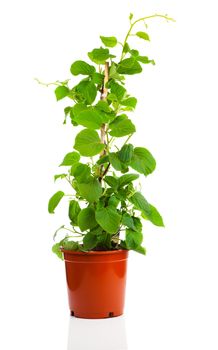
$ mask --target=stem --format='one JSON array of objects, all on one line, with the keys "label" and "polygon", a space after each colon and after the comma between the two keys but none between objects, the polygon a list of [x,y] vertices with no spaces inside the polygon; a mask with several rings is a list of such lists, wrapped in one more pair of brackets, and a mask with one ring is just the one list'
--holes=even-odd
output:
[{"label": "stem", "polygon": [[[103,85],[100,100],[106,100],[108,94],[108,90],[106,86],[109,79],[109,62],[105,62],[104,82]],[[106,125],[104,124],[102,124],[100,132],[101,134],[101,143],[104,143],[102,144],[107,145],[106,132]],[[103,176],[103,165],[101,165],[100,170],[100,182]],[[101,152],[100,157],[100,158],[104,156],[106,154],[106,150],[105,149]]]},{"label": "stem", "polygon": [[145,21],[145,20],[157,17],[163,18],[167,20],[174,21],[175,21],[174,19],[169,17],[165,15],[157,14],[153,14],[155,15],[152,15],[140,18],[136,20],[132,23],[131,22],[130,28],[126,35],[125,40],[124,38],[123,48],[120,60],[121,61],[125,55],[124,50],[126,44],[129,36],[131,35],[131,32],[136,23],[140,22],[141,21]]}]

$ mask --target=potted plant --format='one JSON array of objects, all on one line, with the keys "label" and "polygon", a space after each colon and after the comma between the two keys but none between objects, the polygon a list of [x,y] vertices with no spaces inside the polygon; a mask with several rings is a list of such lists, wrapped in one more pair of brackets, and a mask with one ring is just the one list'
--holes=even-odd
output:
[{"label": "potted plant", "polygon": [[[71,87],[69,79],[63,82],[56,82],[55,94],[58,101],[66,97],[72,102],[64,110],[65,116],[64,125],[69,120],[74,128],[78,127],[79,131],[75,138],[73,149],[66,154],[60,166],[66,171],[54,176],[55,180],[60,179],[68,182],[73,194],[68,198],[62,190],[57,192],[49,199],[48,210],[52,215],[61,200],[69,200],[68,214],[70,222],[68,228],[64,225],[59,228],[54,235],[55,240],[60,230],[66,232],[60,241],[54,244],[52,250],[60,258],[65,260],[66,272],[70,310],[72,315],[84,318],[105,318],[123,314],[126,274],[126,267],[129,249],[144,255],[142,219],[148,220],[157,226],[164,226],[162,218],[157,209],[147,201],[137,186],[137,181],[140,175],[147,176],[155,170],[156,162],[150,151],[140,145],[134,146],[129,139],[136,132],[136,128],[129,115],[135,109],[137,102],[136,98],[128,94],[125,84],[125,77],[141,73],[143,65],[155,64],[154,60],[140,54],[138,50],[134,48],[130,39],[136,37],[149,42],[149,35],[144,31],[136,31],[135,26],[141,23],[146,25],[147,20],[157,17],[173,20],[167,16],[157,14],[133,20],[133,14],[129,14],[130,27],[122,44],[113,36],[109,37],[101,36],[101,46],[87,53],[91,64],[81,60],[75,61],[71,66],[70,70],[73,76],[83,78]],[[121,45],[121,53],[119,57],[112,52],[112,48]]]}]

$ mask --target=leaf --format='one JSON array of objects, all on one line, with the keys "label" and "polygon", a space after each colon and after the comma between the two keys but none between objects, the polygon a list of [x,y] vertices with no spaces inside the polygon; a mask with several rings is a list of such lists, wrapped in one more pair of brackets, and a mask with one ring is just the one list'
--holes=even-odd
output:
[{"label": "leaf", "polygon": [[101,157],[100,158],[97,162],[98,165],[105,164],[105,163],[109,163],[109,156],[107,155],[105,155]]},{"label": "leaf", "polygon": [[133,250],[141,254],[146,255],[146,251],[145,247],[141,246],[138,247],[134,249]]},{"label": "leaf", "polygon": [[127,144],[123,146],[122,146],[121,150],[118,152],[118,156],[121,161],[125,163],[129,163],[131,161],[133,154],[133,152],[134,148],[132,144]]},{"label": "leaf", "polygon": [[119,158],[118,157],[117,153],[113,152],[109,154],[109,160],[111,164],[114,168],[115,170],[122,171],[123,167],[123,166]]},{"label": "leaf", "polygon": [[150,206],[146,199],[144,197],[140,192],[135,192],[129,199],[129,200],[134,206],[137,210],[139,210],[148,217],[150,216],[151,212]]},{"label": "leaf", "polygon": [[48,212],[52,214],[53,214],[55,209],[64,195],[64,192],[60,191],[56,192],[50,199],[48,205]]},{"label": "leaf", "polygon": [[80,160],[80,156],[79,153],[75,152],[71,152],[67,154],[66,154],[61,164],[59,165],[62,166],[71,166],[75,163],[76,163]]},{"label": "leaf", "polygon": [[90,75],[94,73],[95,71],[95,67],[90,65],[84,61],[78,60],[79,61],[75,61],[71,66],[70,70],[72,74],[76,76],[80,74],[83,75]]},{"label": "leaf", "polygon": [[133,18],[133,13],[130,13],[129,18],[130,22]]},{"label": "leaf", "polygon": [[68,97],[69,91],[70,91],[68,87],[64,86],[59,86],[55,89],[55,93],[57,101],[58,101],[66,97],[67,95]]},{"label": "leaf", "polygon": [[104,76],[103,74],[95,72],[95,73],[92,74],[91,79],[94,84],[101,85],[103,84]]},{"label": "leaf", "polygon": [[87,104],[92,104],[94,101],[96,97],[97,93],[97,89],[95,85],[92,81],[82,81],[76,86],[76,90],[82,95],[84,99]]},{"label": "leaf", "polygon": [[129,213],[124,213],[122,219],[122,224],[126,226],[131,229],[135,230],[136,228],[134,224],[133,217],[128,214]]},{"label": "leaf", "polygon": [[71,168],[71,175],[75,177],[78,183],[83,183],[87,181],[90,177],[91,173],[91,171],[90,167],[86,164],[80,163],[75,163]]},{"label": "leaf", "polygon": [[89,207],[88,208],[82,209],[79,214],[78,217],[78,225],[81,231],[86,231],[86,230],[94,228],[96,225],[97,227],[97,223],[95,219],[95,211],[93,208]]},{"label": "leaf", "polygon": [[92,177],[90,177],[89,181],[85,183],[79,183],[78,185],[79,191],[82,197],[84,197],[89,203],[95,202],[101,197],[102,193],[102,188],[99,182],[96,178]]},{"label": "leaf", "polygon": [[91,60],[92,61],[97,64],[104,64],[107,59],[115,57],[115,56],[110,54],[108,49],[100,48],[96,49],[93,49],[90,53],[89,51],[88,55]]},{"label": "leaf", "polygon": [[62,247],[66,250],[78,251],[79,250],[79,246],[78,242],[67,240],[63,240],[62,245]]},{"label": "leaf", "polygon": [[96,155],[102,152],[102,151],[105,147],[105,145],[101,143],[101,141],[98,134],[95,130],[85,129],[84,129],[77,136],[76,135],[74,148],[78,151],[79,151],[82,156],[91,157]]},{"label": "leaf", "polygon": [[58,174],[54,176],[54,181],[55,181],[60,178],[61,179],[68,177],[67,176],[67,174]]},{"label": "leaf", "polygon": [[147,215],[143,213],[142,217],[149,220],[150,221],[155,225],[157,226],[164,227],[164,223],[162,218],[160,214],[156,208],[152,205],[150,203],[150,212],[148,216]]},{"label": "leaf", "polygon": [[123,48],[123,53],[126,53],[130,51],[130,47],[128,43],[126,42]]},{"label": "leaf", "polygon": [[144,64],[149,64],[150,63],[154,65],[155,65],[155,61],[153,59],[151,60],[146,56],[139,56],[135,59],[138,59],[136,60]]},{"label": "leaf", "polygon": [[137,103],[137,99],[134,97],[130,97],[121,101],[121,105],[125,106],[130,107],[133,109],[135,108]]},{"label": "leaf", "polygon": [[97,244],[97,236],[94,234],[90,232],[89,232],[84,236],[83,241],[84,249],[86,250],[90,250],[94,248]]},{"label": "leaf", "polygon": [[136,33],[136,37],[137,35],[138,37],[147,41],[150,41],[149,35],[145,32],[139,31]]},{"label": "leaf", "polygon": [[90,129],[99,129],[101,126],[105,121],[101,114],[100,113],[96,108],[92,107],[88,107],[88,108],[80,113],[74,118],[77,123],[86,127]]},{"label": "leaf", "polygon": [[60,249],[60,243],[57,243],[53,245],[52,248],[52,252],[57,255],[57,257],[61,259],[62,261],[63,259],[63,254]]},{"label": "leaf", "polygon": [[146,148],[140,147],[135,147],[134,150],[132,159],[129,165],[134,169],[140,173],[144,174],[146,176],[153,172],[154,171],[156,166],[156,162],[152,155]]},{"label": "leaf", "polygon": [[116,189],[118,185],[118,181],[115,177],[111,176],[105,176],[104,179],[105,182],[111,187]]},{"label": "leaf", "polygon": [[96,218],[96,220],[101,227],[107,232],[111,234],[117,233],[117,232],[119,228],[121,217],[115,209],[110,207],[105,207],[107,208],[104,208],[97,210],[95,214]]},{"label": "leaf", "polygon": [[114,195],[110,196],[110,197],[108,201],[108,206],[110,207],[114,207],[116,208],[120,202],[120,200]]},{"label": "leaf", "polygon": [[113,61],[110,67],[109,74],[110,78],[116,80],[120,81],[125,80],[125,77],[121,75],[117,72],[117,63],[116,65]]},{"label": "leaf", "polygon": [[137,174],[124,174],[126,175],[121,176],[118,181],[118,186],[119,188],[123,187],[133,181],[137,179],[138,179],[139,175]]},{"label": "leaf", "polygon": [[143,234],[141,232],[137,232],[130,229],[126,229],[126,240],[127,248],[130,249],[134,249],[138,248],[141,244],[143,240]]},{"label": "leaf", "polygon": [[80,206],[79,205],[78,201],[74,200],[72,200],[69,202],[69,206],[68,215],[71,221],[71,224],[74,226],[78,226],[78,216],[81,210]]},{"label": "leaf", "polygon": [[106,47],[113,47],[117,45],[117,41],[116,37],[112,36],[110,37],[100,36],[100,38],[103,43]]},{"label": "leaf", "polygon": [[121,137],[132,134],[133,133],[136,131],[134,124],[131,121],[126,115],[120,115],[111,123],[109,125],[111,131],[109,132],[111,136],[120,137]]},{"label": "leaf", "polygon": [[118,65],[117,72],[121,74],[125,74],[130,75],[137,74],[142,72],[142,68],[140,64],[133,58],[131,58],[133,57],[122,60]]},{"label": "leaf", "polygon": [[110,83],[109,88],[110,86],[110,90],[112,94],[116,95],[118,101],[121,101],[123,98],[126,92],[126,89],[124,87],[113,80]]}]

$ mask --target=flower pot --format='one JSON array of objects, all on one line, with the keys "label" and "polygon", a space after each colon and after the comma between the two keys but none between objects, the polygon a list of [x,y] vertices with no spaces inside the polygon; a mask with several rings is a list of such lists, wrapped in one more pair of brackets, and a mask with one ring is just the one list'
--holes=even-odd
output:
[{"label": "flower pot", "polygon": [[101,251],[81,252],[71,251],[62,249],[64,256],[66,271],[66,275],[70,310],[71,314],[77,317],[93,319],[113,317],[118,316],[123,314],[125,295],[126,275],[128,254],[128,250]]}]

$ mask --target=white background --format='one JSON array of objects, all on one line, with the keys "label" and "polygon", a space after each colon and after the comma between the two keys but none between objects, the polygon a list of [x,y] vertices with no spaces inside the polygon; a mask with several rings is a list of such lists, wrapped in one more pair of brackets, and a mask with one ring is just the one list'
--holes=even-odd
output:
[{"label": "white background", "polygon": [[[124,349],[171,350],[218,349],[218,294],[217,271],[218,230],[217,219],[218,204],[217,127],[217,89],[218,73],[217,36],[218,28],[215,1],[132,0],[102,1],[98,0],[84,1],[62,0],[12,1],[8,0],[1,4],[0,23],[1,42],[0,87],[1,130],[0,139],[1,161],[1,265],[1,295],[0,316],[2,320],[0,345],[2,349],[69,349],[119,350]],[[69,318],[64,271],[64,265],[50,252],[54,230],[65,222],[66,208],[60,208],[55,216],[47,215],[47,199],[61,187],[61,182],[53,184],[53,175],[59,171],[58,166],[64,155],[72,149],[75,132],[70,125],[62,125],[65,101],[56,103],[52,88],[41,87],[32,79],[36,77],[46,82],[70,78],[69,67],[75,59],[86,59],[86,52],[100,45],[99,35],[115,35],[122,40],[128,28],[128,14],[133,11],[136,17],[157,13],[168,14],[177,19],[175,24],[156,19],[149,21],[150,44],[139,41],[139,48],[156,61],[156,66],[147,66],[142,75],[128,78],[128,90],[140,100],[133,119],[137,127],[137,136],[132,140],[135,144],[147,147],[154,155],[157,161],[157,171],[142,182],[144,194],[149,201],[157,206],[165,220],[166,229],[160,229],[148,224],[144,228],[147,257],[130,253],[125,317],[101,321],[88,321]]]}]

